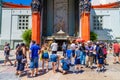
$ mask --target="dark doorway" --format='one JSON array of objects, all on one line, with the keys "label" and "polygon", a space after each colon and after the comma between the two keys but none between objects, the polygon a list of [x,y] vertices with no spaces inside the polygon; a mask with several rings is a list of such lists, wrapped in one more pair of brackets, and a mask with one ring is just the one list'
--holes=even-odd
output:
[{"label": "dark doorway", "polygon": [[[66,2],[64,6],[62,3],[61,4],[61,5],[59,3],[58,9],[55,10],[55,7],[56,9],[54,2],[55,0],[43,0],[42,20],[42,27],[43,25],[42,30],[42,36],[47,37],[47,36],[51,36],[58,31],[59,31],[59,27],[58,29],[57,25],[59,26],[60,23],[62,26],[61,28],[63,28],[62,30],[68,34],[70,36],[76,36],[78,34],[79,30],[79,0],[67,0],[68,2],[66,6]],[[63,10],[63,11],[60,11],[61,12],[63,13],[57,13],[57,11],[59,11],[59,10]],[[66,14],[65,12],[64,14],[64,9],[65,7],[65,10]],[[55,12],[56,10],[56,15],[55,17]],[[57,3],[56,5],[58,5]],[[62,4],[63,6],[61,6]],[[57,15],[59,14],[59,16]],[[56,0],[57,1],[59,0]]]},{"label": "dark doorway", "polygon": [[67,43],[69,41],[67,40],[56,40],[56,42],[58,45],[58,51],[62,51],[62,46],[63,42]]}]

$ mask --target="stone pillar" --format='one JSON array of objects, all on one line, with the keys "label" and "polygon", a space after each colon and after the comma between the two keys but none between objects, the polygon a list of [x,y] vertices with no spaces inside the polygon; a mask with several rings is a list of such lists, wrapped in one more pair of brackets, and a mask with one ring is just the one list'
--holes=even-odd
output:
[{"label": "stone pillar", "polygon": [[90,40],[90,14],[91,2],[90,4],[89,0],[79,0],[79,9],[80,17],[80,21],[79,25],[80,23],[79,30],[80,28],[79,33],[80,35],[81,33],[80,37],[84,40],[86,41]]},{"label": "stone pillar", "polygon": [[32,10],[32,40],[36,41],[37,44],[40,44],[41,40],[41,35],[40,37],[41,32],[40,28],[41,30],[41,13],[40,15],[41,8],[41,4],[40,0],[33,0],[31,4]]}]

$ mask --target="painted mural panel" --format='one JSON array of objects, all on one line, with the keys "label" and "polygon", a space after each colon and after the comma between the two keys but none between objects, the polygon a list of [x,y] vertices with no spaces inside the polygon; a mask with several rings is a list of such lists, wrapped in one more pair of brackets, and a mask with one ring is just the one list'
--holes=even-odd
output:
[{"label": "painted mural panel", "polygon": [[68,0],[54,0],[54,33],[58,32],[61,28],[64,32],[68,33]]}]

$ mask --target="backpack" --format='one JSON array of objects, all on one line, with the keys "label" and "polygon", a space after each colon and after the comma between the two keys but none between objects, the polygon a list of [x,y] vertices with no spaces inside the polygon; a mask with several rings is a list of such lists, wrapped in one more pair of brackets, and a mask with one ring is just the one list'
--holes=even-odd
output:
[{"label": "backpack", "polygon": [[17,61],[22,61],[23,57],[22,50],[18,51],[18,53],[16,57]]}]

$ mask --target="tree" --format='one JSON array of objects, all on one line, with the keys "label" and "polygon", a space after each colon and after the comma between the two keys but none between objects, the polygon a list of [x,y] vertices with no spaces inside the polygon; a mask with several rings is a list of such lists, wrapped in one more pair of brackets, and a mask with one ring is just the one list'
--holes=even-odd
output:
[{"label": "tree", "polygon": [[29,46],[29,45],[31,41],[31,37],[32,33],[31,29],[27,29],[29,30],[25,30],[22,35],[22,38],[26,45]]},{"label": "tree", "polygon": [[97,34],[94,32],[90,32],[90,40],[94,41],[97,40]]}]

